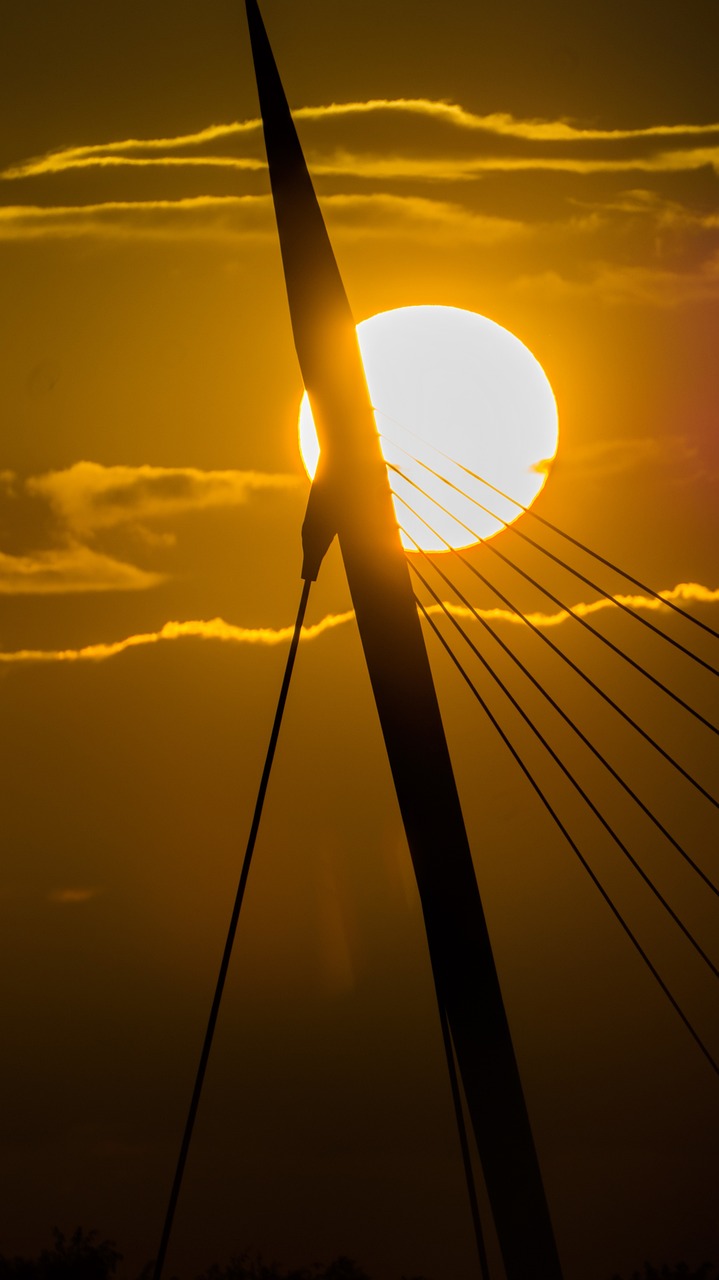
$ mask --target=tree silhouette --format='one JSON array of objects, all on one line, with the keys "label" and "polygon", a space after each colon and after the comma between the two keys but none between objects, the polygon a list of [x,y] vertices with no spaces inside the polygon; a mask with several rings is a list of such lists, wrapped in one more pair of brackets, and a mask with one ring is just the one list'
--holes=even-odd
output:
[{"label": "tree silhouette", "polygon": [[[99,1239],[96,1231],[85,1232],[80,1226],[68,1238],[56,1227],[53,1231],[53,1249],[45,1250],[35,1259],[0,1257],[0,1280],[111,1280],[122,1257],[113,1240]],[[225,1265],[213,1264],[194,1280],[370,1280],[369,1276],[357,1263],[345,1256],[339,1256],[327,1265],[316,1263],[309,1267],[287,1270],[277,1262],[265,1263],[261,1256],[244,1253],[234,1257]],[[646,1261],[642,1271],[635,1270],[627,1280],[719,1280],[719,1272],[713,1263],[707,1262],[695,1267],[681,1261],[672,1265],[664,1264],[657,1267]],[[138,1275],[137,1280],[150,1280],[154,1265],[150,1261]],[[428,1280],[423,1276],[404,1277],[400,1280]],[[611,1280],[622,1280],[616,1273]]]},{"label": "tree silhouette", "polygon": [[0,1280],[106,1280],[113,1275],[122,1257],[112,1240],[97,1241],[97,1231],[85,1233],[79,1226],[68,1240],[56,1226],[53,1230],[54,1244],[53,1250],[44,1250],[35,1261],[22,1258],[7,1259],[0,1256]]}]

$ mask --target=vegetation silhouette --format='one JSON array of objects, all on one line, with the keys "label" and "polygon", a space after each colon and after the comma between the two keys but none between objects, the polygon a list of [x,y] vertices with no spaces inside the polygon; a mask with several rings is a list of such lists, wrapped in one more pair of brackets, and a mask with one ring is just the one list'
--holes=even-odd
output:
[{"label": "vegetation silhouette", "polygon": [[[42,1251],[36,1259],[0,1257],[0,1280],[111,1280],[123,1258],[114,1241],[99,1238],[97,1231],[86,1232],[80,1226],[68,1237],[56,1227],[53,1231],[53,1248]],[[193,1280],[372,1280],[357,1263],[345,1256],[339,1256],[328,1264],[318,1264],[288,1270],[276,1262],[266,1263],[261,1256],[242,1253],[232,1258],[224,1265],[213,1263]],[[626,1280],[719,1280],[719,1273],[713,1263],[705,1262],[697,1267],[681,1262],[656,1267],[647,1261],[642,1271],[634,1271]],[[150,1280],[154,1263],[148,1262],[138,1275],[136,1280]],[[427,1280],[426,1276],[402,1276],[398,1280]],[[616,1273],[611,1280],[623,1280]]]},{"label": "vegetation silhouette", "polygon": [[44,1250],[35,1261],[17,1257],[10,1259],[0,1256],[0,1280],[105,1280],[113,1275],[122,1256],[113,1242],[108,1240],[98,1241],[96,1231],[84,1232],[79,1226],[69,1239],[55,1226],[53,1230],[54,1244],[53,1250]]},{"label": "vegetation silhouette", "polygon": [[[99,1239],[96,1231],[86,1232],[79,1226],[68,1239],[56,1226],[53,1230],[54,1246],[51,1250],[43,1250],[36,1259],[0,1257],[0,1280],[111,1280],[123,1258],[114,1241]],[[276,1262],[267,1263],[260,1257],[244,1253],[234,1257],[224,1266],[214,1263],[194,1280],[370,1280],[368,1274],[352,1260],[340,1255],[327,1265],[316,1263],[309,1267],[287,1270]],[[155,1264],[150,1260],[139,1274],[136,1280],[149,1280]],[[400,1280],[427,1280],[423,1276],[404,1277]]]}]

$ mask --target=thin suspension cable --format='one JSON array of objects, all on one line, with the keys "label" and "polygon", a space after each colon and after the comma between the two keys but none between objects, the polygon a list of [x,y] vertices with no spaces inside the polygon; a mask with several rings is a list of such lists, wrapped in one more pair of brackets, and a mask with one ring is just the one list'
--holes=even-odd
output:
[{"label": "thin suspension cable", "polygon": [[428,952],[442,1039],[459,1142],[462,1163],[477,1251],[480,1275],[480,1280],[490,1280],[490,1275],[476,1183],[470,1149],[468,1130],[459,1081],[458,1066],[445,1003],[442,996],[432,953]]},{"label": "thin suspension cable", "polygon": [[540,515],[531,507],[526,506],[462,463],[454,459],[428,440],[419,435],[384,411],[375,407],[375,411],[414,438],[427,446],[440,456],[506,500],[511,502],[523,512],[614,572],[625,578],[629,582],[696,626],[715,638],[719,640],[719,632],[631,574],[625,569],[600,554],[578,539]]},{"label": "thin suspension cable", "polygon": [[490,1280],[489,1269],[476,1185],[470,1152],[468,1132],[459,1083],[457,1065],[446,1008],[440,997],[435,980],[435,986],[441,1031],[460,1146],[463,1167],[477,1249],[480,1272],[480,1280]]},{"label": "thin suspension cable", "polygon": [[632,854],[621,838],[548,741],[463,629],[459,622],[446,607],[416,566],[412,564],[411,569],[481,663],[484,668],[504,694],[530,730],[545,749],[567,780],[573,787],[682,933],[716,978],[719,978],[719,970],[681,919]]},{"label": "thin suspension cable", "polygon": [[500,736],[502,740],[554,821],[630,941],[635,948],[671,1005],[687,1029],[714,1072],[719,1076],[719,1065],[683,1011],[653,964],[636,936],[603,886],[559,817],[556,811],[534,778],[494,716],[459,660],[429,614],[422,601],[415,595],[416,602],[426,621],[438,639]]},{"label": "thin suspension cable", "polygon": [[[487,621],[456,585],[416,542],[409,531],[403,528],[402,532],[414,542],[416,549],[457,596],[475,619],[530,681],[537,690],[571,728],[583,743],[602,764],[613,778],[715,895],[719,897],[719,889],[691,857],[655,814],[641,799],[600,751],[511,648],[494,630]],[[420,519],[432,534],[444,542],[448,550],[452,550],[451,544],[403,499],[399,499],[416,518]]]},{"label": "thin suspension cable", "polygon": [[[620,610],[697,664],[715,676],[719,676],[719,669],[698,655],[657,626],[620,598],[615,596],[520,529],[514,524],[500,516],[452,481],[420,459],[416,458],[401,446],[395,445],[404,453],[434,477],[498,522],[514,535],[544,555],[614,605]],[[397,471],[404,479],[409,480],[403,471]]]},{"label": "thin suspension cable", "polygon": [[[430,560],[429,555],[415,543],[417,549],[426,561],[450,588],[492,639],[522,672],[532,684],[626,793],[714,894],[719,898],[719,889],[692,858],[656,815],[643,801],[600,751],[506,642],[499,636],[469,600],[440,568]],[[406,536],[415,542],[408,530],[402,529]],[[411,507],[414,516],[423,519]],[[462,634],[468,639],[463,629]]]},{"label": "thin suspension cable", "polygon": [[[703,621],[679,606],[676,602],[656,590],[576,538],[523,504],[517,503],[522,511],[530,515],[537,521],[612,571],[617,573],[633,585],[714,638],[719,640],[719,632]],[[517,502],[488,482],[458,463],[461,468],[474,478],[493,489],[501,496],[511,501]]]},{"label": "thin suspension cable", "polygon": [[477,1251],[481,1280],[490,1280],[489,1268],[476,1184],[470,1150],[469,1137],[459,1081],[458,1067],[445,1004],[441,994],[433,957],[430,951],[428,955],[431,970],[442,1039],[459,1142],[463,1169]]},{"label": "thin suspension cable", "polygon": [[305,579],[303,585],[299,606],[258,791],[235,899],[196,1075],[168,1204],[158,1253],[153,1272],[153,1280],[161,1280],[162,1273],[200,1099],[231,956],[273,762],[310,591],[311,579]]},{"label": "thin suspension cable", "polygon": [[473,537],[543,594],[619,657],[647,679],[690,715],[715,735],[719,736],[719,729],[671,689],[634,659],[623,651],[606,636],[595,628],[528,573],[497,548],[490,540],[483,538],[473,530],[397,467],[393,467],[409,484],[469,532]]},{"label": "thin suspension cable", "polygon": [[[596,682],[560,648],[478,569],[467,558],[459,549],[455,548],[420,516],[421,520],[432,533],[443,541],[447,547],[474,576],[479,580],[545,644],[627,723],[670,765],[707,800],[715,807],[719,808],[719,801],[707,790],[627,712]],[[406,500],[402,500],[407,507]]]}]

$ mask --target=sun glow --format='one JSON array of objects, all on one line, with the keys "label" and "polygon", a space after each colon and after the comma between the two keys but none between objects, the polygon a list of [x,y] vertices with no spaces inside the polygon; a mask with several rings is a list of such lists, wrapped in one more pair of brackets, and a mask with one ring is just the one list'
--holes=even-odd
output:
[{"label": "sun glow", "polygon": [[[492,321],[473,312],[442,306],[419,306],[383,312],[359,324],[357,332],[383,453],[390,467],[390,480],[404,547],[434,551],[467,546],[493,535],[520,516],[521,509],[489,486],[529,507],[541,490],[558,446],[557,407],[549,382],[535,357],[513,334]],[[300,406],[299,433],[302,462],[312,478],[319,458],[319,445],[306,392]]]}]

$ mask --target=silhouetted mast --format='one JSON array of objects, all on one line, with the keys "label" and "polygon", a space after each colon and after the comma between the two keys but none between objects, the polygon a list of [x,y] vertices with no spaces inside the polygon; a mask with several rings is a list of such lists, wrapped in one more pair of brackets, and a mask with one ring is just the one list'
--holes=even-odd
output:
[{"label": "silhouetted mast", "polygon": [[354,321],[256,2],[246,1],[268,160],[295,344],[321,447],[321,460],[311,493],[303,533],[305,578],[314,578],[331,538],[338,537],[419,890],[438,998],[446,1011],[483,1170],[508,1280],[561,1280],[560,1265],[445,736],[358,347]]}]

